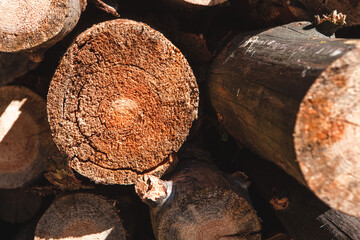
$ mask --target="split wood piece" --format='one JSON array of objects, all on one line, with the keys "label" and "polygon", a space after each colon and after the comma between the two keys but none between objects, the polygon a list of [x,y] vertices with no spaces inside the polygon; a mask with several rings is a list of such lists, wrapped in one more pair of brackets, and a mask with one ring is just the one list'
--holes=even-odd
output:
[{"label": "split wood piece", "polygon": [[27,192],[23,189],[13,189],[9,190],[1,189],[0,192],[0,218],[5,221],[12,223],[20,223],[25,222],[35,217],[35,216],[40,209],[42,203],[42,199],[37,193]]},{"label": "split wood piece", "polygon": [[11,53],[0,53],[0,86],[5,85],[12,82],[15,78],[19,77],[25,74],[29,71],[32,70],[38,66],[38,63],[31,61],[28,57],[21,54]]},{"label": "split wood piece", "polygon": [[8,189],[22,187],[28,184],[40,176],[44,168],[45,161],[48,157],[56,152],[56,147],[52,140],[49,127],[46,116],[46,108],[45,101],[35,93],[25,87],[15,86],[4,86],[0,88],[0,188]]},{"label": "split wood piece", "polygon": [[356,216],[360,216],[360,164],[358,160],[359,146],[357,135],[360,131],[360,111],[359,98],[360,84],[358,77],[360,73],[359,62],[360,52],[359,41],[351,40],[325,38],[313,29],[306,30],[311,24],[307,22],[297,22],[252,34],[238,35],[215,60],[209,72],[209,92],[212,104],[218,113],[218,118],[230,135],[259,155],[276,163],[296,179],[309,187],[321,199],[331,207]]},{"label": "split wood piece", "polygon": [[86,0],[30,0],[26,1],[18,0],[5,0],[0,2],[0,52],[22,52],[27,54],[33,61],[38,62],[42,60],[44,51],[59,41],[71,31],[75,26],[80,18],[81,12],[85,8]]},{"label": "split wood piece", "polygon": [[309,190],[271,163],[264,160],[252,154],[247,153],[239,157],[238,165],[247,173],[254,189],[262,195],[265,200],[271,205],[279,219],[289,234],[296,240],[321,240],[325,239],[342,240],[360,239],[360,219],[340,212],[330,208],[321,201]]},{"label": "split wood piece", "polygon": [[261,226],[255,211],[252,207],[246,190],[247,184],[242,175],[228,176],[222,173],[212,165],[206,162],[197,162],[193,160],[187,160],[180,157],[179,165],[166,180],[161,180],[156,177],[150,175],[146,175],[139,179],[135,187],[137,193],[143,201],[149,205],[151,215],[153,230],[156,238],[165,240],[170,239],[184,240],[201,239],[205,240],[220,239],[261,239]]},{"label": "split wood piece", "polygon": [[176,159],[171,154],[177,151],[185,140],[193,121],[197,117],[198,99],[198,89],[196,80],[188,63],[179,50],[160,33],[142,23],[124,19],[119,19],[101,23],[92,27],[78,36],[63,58],[51,82],[47,101],[48,115],[55,142],[60,150],[70,156],[70,166],[78,172],[94,181],[106,184],[133,184],[138,177],[144,174],[160,176],[170,167],[176,163]]},{"label": "split wood piece", "polygon": [[82,239],[115,240],[126,240],[126,233],[121,220],[117,213],[117,210],[112,203],[103,197],[87,193],[77,193],[74,194],[58,197],[44,214],[38,223],[35,232],[35,240],[50,239],[59,240],[64,239]]}]

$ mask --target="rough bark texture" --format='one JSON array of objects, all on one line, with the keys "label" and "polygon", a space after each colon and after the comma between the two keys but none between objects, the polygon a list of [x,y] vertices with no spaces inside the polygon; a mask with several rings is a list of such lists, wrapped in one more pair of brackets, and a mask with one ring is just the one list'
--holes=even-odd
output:
[{"label": "rough bark texture", "polygon": [[87,193],[79,193],[58,197],[41,218],[36,228],[34,240],[51,239],[55,240],[68,239],[88,240],[92,239],[105,240],[126,240],[126,233],[119,217],[116,209],[109,201],[102,197]]},{"label": "rough bark texture", "polygon": [[157,239],[191,240],[196,239],[210,240],[215,239],[261,239],[260,229],[261,229],[260,223],[255,211],[253,210],[247,194],[246,183],[242,175],[237,175],[229,176],[221,172],[208,162],[195,162],[196,158],[208,159],[207,155],[203,153],[193,155],[181,158],[177,169],[164,181],[152,176],[145,176],[137,182],[135,187],[136,191],[143,201],[149,205],[150,209],[154,234]]},{"label": "rough bark texture", "polygon": [[30,0],[26,1],[16,0],[5,0],[0,2],[0,52],[27,52],[34,61],[40,61],[42,57],[40,56],[45,49],[50,47],[60,40],[73,29],[77,22],[84,7],[86,1],[74,0]]},{"label": "rough bark texture", "polygon": [[37,213],[40,209],[42,203],[42,199],[37,193],[27,192],[23,189],[19,189],[9,190],[0,189],[0,218],[5,221],[13,223],[20,223],[25,222],[33,218]]},{"label": "rough bark texture", "polygon": [[193,120],[197,117],[198,91],[196,80],[189,65],[181,52],[162,35],[145,24],[123,19],[119,19],[98,24],[84,32],[76,39],[63,58],[51,82],[48,97],[48,115],[55,142],[60,150],[69,155],[71,167],[81,174],[97,182],[108,184],[133,184],[139,175],[147,174],[162,175],[170,166],[174,165],[176,159],[172,157],[171,153],[178,150],[186,138]]},{"label": "rough bark texture", "polygon": [[270,159],[298,180],[308,186],[321,199],[334,208],[360,217],[360,185],[358,156],[359,150],[357,135],[359,130],[359,94],[360,86],[357,80],[359,73],[359,41],[325,38],[313,30],[306,30],[311,23],[299,22],[278,27],[255,34],[246,34],[237,36],[214,62],[209,72],[209,90],[212,103],[218,113],[219,120],[233,137],[264,158]]},{"label": "rough bark texture", "polygon": [[35,179],[39,177],[44,169],[44,165],[45,161],[50,155],[55,153],[56,147],[52,141],[49,127],[46,116],[46,108],[45,101],[39,96],[25,87],[11,86],[4,86],[0,88],[0,182],[0,188],[10,189],[25,186]]},{"label": "rough bark texture", "polygon": [[271,163],[264,160],[252,154],[241,155],[238,160],[238,164],[241,166],[241,170],[245,171],[248,175],[252,185],[272,207],[281,222],[289,234],[296,240],[322,240],[326,239],[343,240],[360,239],[360,219],[340,212],[330,208],[318,199],[315,195],[302,185],[298,183],[291,177]]}]

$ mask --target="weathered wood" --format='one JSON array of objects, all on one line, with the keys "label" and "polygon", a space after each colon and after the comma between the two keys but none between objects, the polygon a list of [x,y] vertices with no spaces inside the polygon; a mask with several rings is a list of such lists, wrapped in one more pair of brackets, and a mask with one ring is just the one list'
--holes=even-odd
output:
[{"label": "weathered wood", "polygon": [[188,63],[179,50],[160,33],[142,23],[124,19],[120,19],[97,24],[78,36],[63,58],[51,82],[47,100],[49,121],[53,132],[54,140],[60,150],[70,156],[70,166],[81,174],[97,182],[108,184],[133,184],[138,176],[145,174],[161,175],[171,166],[175,164],[176,159],[171,156],[172,152],[177,151],[186,138],[193,120],[197,117],[198,91],[196,80]]},{"label": "weathered wood", "polygon": [[112,203],[103,197],[87,193],[77,193],[58,197],[41,218],[37,225],[35,233],[35,240],[48,239],[60,240],[61,239],[82,239],[119,240],[126,239],[126,233],[121,220],[117,213],[117,210]]},{"label": "weathered wood", "polygon": [[338,1],[340,0],[289,0],[285,1],[263,0],[249,0],[245,1],[239,0],[232,0],[232,4],[240,16],[241,15],[245,15],[252,21],[248,24],[254,23],[257,25],[262,25],[273,26],[274,24],[287,23],[294,21],[306,20],[309,21],[314,21],[315,15],[329,14],[336,10],[338,12],[346,15],[346,26],[360,25],[360,2],[356,0]]},{"label": "weathered wood", "polygon": [[298,22],[255,33],[237,36],[215,60],[209,72],[209,92],[212,103],[218,113],[218,117],[229,133],[238,141],[242,143],[262,157],[273,161],[298,180],[308,186],[321,199],[334,208],[360,217],[360,182],[358,157],[359,147],[357,135],[359,131],[359,83],[357,79],[359,72],[359,41],[351,40],[326,38],[312,29],[307,30],[310,23]]},{"label": "weathered wood", "polygon": [[42,198],[35,193],[27,192],[23,189],[13,189],[9,190],[1,189],[0,192],[0,218],[5,221],[12,223],[20,223],[25,222],[35,217],[35,216],[40,209],[42,202]]},{"label": "weathered wood", "polygon": [[56,147],[52,141],[49,127],[46,116],[46,108],[45,101],[35,93],[25,87],[15,86],[4,86],[0,88],[0,188],[10,189],[25,186],[39,177],[44,169],[44,162],[50,155],[56,153]]},{"label": "weathered wood", "polygon": [[252,207],[246,189],[247,185],[242,175],[235,175],[230,176],[222,173],[209,162],[198,162],[194,159],[201,160],[209,160],[209,156],[206,153],[197,151],[191,155],[180,157],[179,165],[165,180],[161,180],[156,177],[150,175],[146,175],[139,179],[135,187],[136,191],[142,200],[150,206],[150,210],[154,234],[157,239],[175,239],[179,240],[204,239],[210,240],[215,239],[261,239],[260,231],[261,227],[260,223],[255,211]]},{"label": "weathered wood", "polygon": [[292,236],[294,240],[321,240],[326,239],[341,240],[360,239],[360,219],[340,212],[330,208],[321,201],[309,190],[271,163],[259,158],[253,154],[244,153],[238,157],[238,164],[241,170],[246,172],[252,185],[251,186],[271,205],[279,219],[288,233]]},{"label": "weathered wood", "polygon": [[87,1],[81,0],[33,0],[29,1],[15,0],[5,0],[0,2],[0,52],[22,52],[27,54],[33,61],[38,62],[42,60],[42,55],[45,50],[53,45],[64,37],[74,28],[80,17],[81,12],[85,7]]}]

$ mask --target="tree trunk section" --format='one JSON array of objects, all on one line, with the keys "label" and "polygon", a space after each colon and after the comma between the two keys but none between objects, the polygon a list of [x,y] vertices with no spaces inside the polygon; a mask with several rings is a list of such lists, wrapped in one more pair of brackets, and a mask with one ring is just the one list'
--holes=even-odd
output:
[{"label": "tree trunk section", "polygon": [[218,118],[230,134],[237,140],[259,155],[276,163],[296,179],[309,187],[321,199],[333,208],[360,217],[360,177],[358,173],[360,169],[358,161],[359,143],[357,135],[360,130],[358,121],[360,112],[359,97],[360,86],[357,80],[359,73],[359,41],[352,40],[324,38],[313,29],[306,30],[311,23],[297,22],[256,33],[237,36],[215,60],[209,72],[209,92],[212,104],[218,113]]},{"label": "tree trunk section", "polygon": [[43,51],[50,47],[67,35],[76,25],[80,17],[81,12],[86,5],[86,1],[82,0],[31,0],[27,1],[17,0],[11,1],[0,1],[0,52],[22,52],[28,54],[33,61],[41,61],[42,57]]},{"label": "tree trunk section", "polygon": [[150,208],[153,229],[156,238],[164,240],[171,239],[183,240],[202,239],[206,240],[219,239],[261,239],[261,226],[255,211],[252,207],[246,189],[246,183],[242,175],[229,176],[222,173],[209,162],[197,162],[193,159],[198,159],[208,160],[209,156],[205,153],[197,151],[191,155],[181,157],[178,167],[164,181],[150,175],[147,175],[140,179],[135,186],[136,191],[143,201],[148,204]]},{"label": "tree trunk section", "polygon": [[247,153],[239,157],[238,162],[239,168],[247,173],[253,186],[273,208],[276,214],[285,228],[294,240],[321,240],[325,239],[342,240],[360,239],[360,219],[340,212],[330,208],[321,201],[311,192],[306,188],[298,183],[291,177],[271,163],[264,160],[252,154]]},{"label": "tree trunk section", "polygon": [[48,239],[60,240],[63,239],[82,239],[115,240],[126,240],[126,233],[121,221],[113,204],[104,198],[99,196],[87,193],[78,193],[59,197],[51,205],[41,218],[37,225],[35,233],[35,240]]},{"label": "tree trunk section", "polygon": [[0,188],[9,189],[21,187],[25,186],[39,177],[44,169],[44,165],[45,161],[48,157],[56,152],[56,146],[53,144],[46,116],[46,108],[45,101],[39,96],[30,90],[24,87],[12,86],[4,86],[0,88],[0,182]]},{"label": "tree trunk section", "polygon": [[139,175],[148,174],[160,176],[177,161],[170,155],[177,151],[185,140],[193,121],[197,117],[198,99],[198,89],[196,80],[188,63],[179,50],[160,33],[142,23],[123,19],[119,19],[98,24],[79,35],[62,60],[50,84],[47,105],[49,120],[55,142],[60,150],[70,156],[70,166],[81,174],[97,182],[105,184],[133,184]]}]

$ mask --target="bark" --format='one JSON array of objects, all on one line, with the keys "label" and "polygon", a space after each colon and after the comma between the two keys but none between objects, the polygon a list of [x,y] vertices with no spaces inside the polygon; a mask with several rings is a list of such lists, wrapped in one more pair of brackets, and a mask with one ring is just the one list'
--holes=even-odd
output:
[{"label": "bark", "polygon": [[77,193],[58,197],[44,214],[38,223],[35,232],[35,240],[48,239],[60,240],[61,239],[83,239],[116,240],[121,240],[126,239],[126,233],[116,209],[111,202],[100,196],[86,193]]},{"label": "bark", "polygon": [[80,17],[81,12],[87,3],[82,0],[37,0],[27,1],[16,0],[12,1],[1,1],[0,6],[0,52],[21,52],[27,54],[33,61],[38,62],[42,60],[42,56],[45,50],[53,45],[64,37],[74,28]]},{"label": "bark", "polygon": [[50,85],[47,104],[49,120],[55,142],[60,150],[69,156],[71,167],[81,174],[97,182],[108,184],[133,184],[138,176],[145,174],[162,175],[167,169],[175,164],[176,160],[171,154],[179,149],[187,136],[193,120],[197,117],[198,91],[196,80],[188,63],[179,50],[160,33],[142,23],[124,19],[119,19],[98,24],[82,33],[68,50],[57,69]]},{"label": "bark", "polygon": [[51,139],[51,135],[46,116],[46,108],[45,101],[39,96],[30,90],[24,87],[12,86],[4,86],[0,88],[0,182],[0,188],[8,189],[22,187],[30,183],[39,177],[44,169],[44,165],[45,161],[48,157],[56,152],[56,148]]},{"label": "bark", "polygon": [[261,239],[260,230],[261,228],[260,223],[255,211],[252,207],[246,189],[246,182],[241,174],[229,176],[221,172],[208,162],[195,162],[196,158],[208,159],[207,155],[200,152],[200,154],[194,153],[186,158],[182,157],[178,167],[166,180],[162,180],[150,175],[143,176],[135,186],[136,191],[142,200],[150,206],[150,212],[154,234],[157,239],[175,239],[179,240],[204,239]]},{"label": "bark", "polygon": [[340,212],[330,208],[321,201],[309,190],[271,163],[264,160],[252,154],[247,154],[240,157],[238,163],[243,167],[239,168],[247,173],[254,189],[262,195],[265,200],[271,205],[279,219],[288,233],[292,236],[294,240],[306,240],[310,239],[315,240],[331,239],[335,240],[360,239],[360,219]]},{"label": "bark", "polygon": [[275,24],[282,24],[301,20],[314,21],[315,15],[329,14],[335,10],[338,12],[346,15],[346,26],[360,25],[360,2],[356,0],[348,0],[344,1],[334,0],[288,0],[284,1],[274,0],[249,0],[245,1],[239,0],[232,0],[232,4],[240,16],[241,15],[247,15],[255,25],[268,26],[272,26]]},{"label": "bark", "polygon": [[0,192],[0,218],[5,221],[12,223],[20,223],[25,222],[34,218],[40,209],[42,202],[42,198],[38,195],[31,192],[27,192],[23,189],[13,189],[9,190],[1,189]]},{"label": "bark", "polygon": [[321,199],[333,208],[360,217],[360,184],[358,156],[359,149],[357,135],[360,130],[358,121],[360,112],[359,97],[360,88],[357,78],[359,71],[359,40],[350,40],[325,38],[313,29],[306,30],[311,23],[298,22],[255,33],[238,35],[216,59],[210,69],[208,83],[210,97],[219,119],[230,134],[237,140],[259,155],[276,163],[299,181],[306,185]]}]

